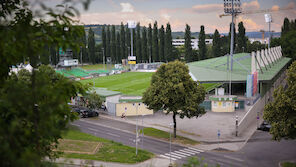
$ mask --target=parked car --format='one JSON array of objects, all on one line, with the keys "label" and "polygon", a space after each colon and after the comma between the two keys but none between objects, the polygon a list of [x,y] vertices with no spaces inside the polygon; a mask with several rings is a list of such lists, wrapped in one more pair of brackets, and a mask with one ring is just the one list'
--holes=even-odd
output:
[{"label": "parked car", "polygon": [[258,130],[266,131],[270,131],[271,126],[268,122],[264,121],[263,122],[258,128]]},{"label": "parked car", "polygon": [[84,109],[80,111],[80,114],[82,118],[92,117],[96,117],[100,115],[99,114],[97,111],[89,109]]}]

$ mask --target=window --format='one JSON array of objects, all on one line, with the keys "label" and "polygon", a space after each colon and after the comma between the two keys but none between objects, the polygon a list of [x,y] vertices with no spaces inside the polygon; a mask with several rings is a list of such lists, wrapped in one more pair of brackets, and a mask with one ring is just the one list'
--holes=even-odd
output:
[{"label": "window", "polygon": [[217,102],[215,100],[213,104],[214,104],[214,107],[217,107]]},{"label": "window", "polygon": [[223,102],[223,108],[227,107],[226,106],[226,102]]}]

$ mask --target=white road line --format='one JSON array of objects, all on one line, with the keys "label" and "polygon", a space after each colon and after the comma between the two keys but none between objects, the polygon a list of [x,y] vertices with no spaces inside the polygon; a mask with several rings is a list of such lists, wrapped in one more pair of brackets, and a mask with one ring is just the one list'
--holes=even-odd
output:
[{"label": "white road line", "polygon": [[200,153],[200,152],[188,149],[182,149],[185,151],[196,153],[196,154]]},{"label": "white road line", "polygon": [[179,154],[182,154],[187,156],[191,156],[191,154],[178,151],[173,151]]},{"label": "white road line", "polygon": [[230,159],[242,162],[244,162],[244,160],[237,158],[226,155],[224,155],[224,157]]},{"label": "white road line", "polygon": [[177,151],[183,152],[187,154],[195,155],[196,153],[195,152],[191,152],[184,150],[179,150]]},{"label": "white road line", "polygon": [[[170,157],[163,155],[158,155],[161,157],[168,159],[169,159],[171,158]],[[172,160],[176,161],[178,159],[173,158],[170,159]]]},{"label": "white road line", "polygon": [[188,147],[188,149],[195,150],[195,151],[204,152],[203,150],[197,149],[192,147]]},{"label": "white road line", "polygon": [[184,155],[172,152],[171,154],[174,155],[182,157],[187,157]]},{"label": "white road line", "polygon": [[170,156],[174,158],[181,159],[183,157],[174,156],[176,155],[171,155],[168,153],[165,154],[165,155],[170,157]]},{"label": "white road line", "polygon": [[117,137],[121,137],[120,136],[112,133],[106,133],[109,135]]},{"label": "white road line", "polygon": [[97,129],[90,128],[86,128],[93,131],[97,131]]}]

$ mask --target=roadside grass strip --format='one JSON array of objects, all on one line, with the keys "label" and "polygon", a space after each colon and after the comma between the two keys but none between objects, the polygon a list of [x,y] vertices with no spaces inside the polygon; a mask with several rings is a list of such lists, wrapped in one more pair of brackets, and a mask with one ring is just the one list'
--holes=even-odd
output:
[{"label": "roadside grass strip", "polygon": [[281,165],[281,167],[296,167],[296,163],[294,162],[282,162]]},{"label": "roadside grass strip", "polygon": [[153,157],[154,154],[144,150],[138,149],[138,155],[135,154],[136,150],[135,148],[121,144],[116,142],[101,138],[81,132],[79,130],[71,128],[70,130],[63,135],[62,141],[58,147],[59,151],[63,152],[62,156],[66,158],[83,159],[95,160],[109,162],[114,162],[132,164],[145,161]]},{"label": "roadside grass strip", "polygon": [[[148,128],[144,128],[144,135],[154,137],[160,139],[162,139],[168,141],[170,140],[170,134],[170,133],[157,129],[149,127]],[[184,144],[193,145],[200,144],[200,142],[184,137],[176,135],[178,136],[175,138],[174,139],[173,134],[171,134],[172,135],[171,138],[173,142]],[[143,132],[141,131],[140,131],[141,133]]]}]

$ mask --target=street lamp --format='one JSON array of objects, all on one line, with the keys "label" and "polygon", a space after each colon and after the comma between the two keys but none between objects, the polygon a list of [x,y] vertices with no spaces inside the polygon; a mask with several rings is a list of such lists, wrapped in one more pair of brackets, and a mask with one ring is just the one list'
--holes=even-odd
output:
[{"label": "street lamp", "polygon": [[231,95],[231,74],[233,66],[233,54],[234,36],[234,18],[237,14],[241,13],[241,4],[240,0],[224,0],[224,11],[226,14],[230,14],[232,15],[231,30],[231,38],[230,55],[231,59],[230,72],[230,76],[229,91],[229,95]]},{"label": "street lamp", "polygon": [[136,122],[136,141],[135,139],[136,145],[136,156],[138,153],[138,136],[139,138],[138,133],[138,106],[140,106],[140,103],[137,104],[133,103],[133,106],[137,107],[136,108],[137,121]]},{"label": "street lamp", "polygon": [[268,48],[270,48],[271,33],[271,32],[270,28],[271,30],[271,26],[272,18],[270,14],[265,14],[265,20],[267,24],[268,22],[269,26],[269,37],[268,44]]},{"label": "street lamp", "polygon": [[171,123],[169,124],[170,130],[170,151],[169,149],[170,153],[170,167],[172,163],[171,162],[171,132],[172,128],[171,127],[175,124]]}]

